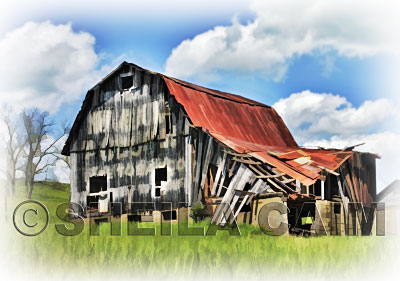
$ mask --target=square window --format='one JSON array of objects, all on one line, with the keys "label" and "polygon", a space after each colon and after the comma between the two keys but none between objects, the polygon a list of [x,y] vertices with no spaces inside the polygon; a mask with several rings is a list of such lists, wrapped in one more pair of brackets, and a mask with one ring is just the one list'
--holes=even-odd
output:
[{"label": "square window", "polygon": [[133,76],[131,75],[129,76],[127,76],[121,77],[121,83],[122,89],[126,90],[127,89],[131,88],[133,85]]},{"label": "square window", "polygon": [[89,189],[90,193],[96,193],[107,190],[107,176],[93,176],[95,177],[90,177],[89,184]]},{"label": "square window", "polygon": [[165,168],[159,168],[155,170],[155,180],[156,186],[161,186],[161,181],[167,181],[167,167],[163,167]]}]

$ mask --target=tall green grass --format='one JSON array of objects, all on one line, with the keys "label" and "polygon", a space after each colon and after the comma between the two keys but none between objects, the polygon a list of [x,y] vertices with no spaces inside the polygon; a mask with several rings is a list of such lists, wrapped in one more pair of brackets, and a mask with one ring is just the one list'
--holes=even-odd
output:
[{"label": "tall green grass", "polygon": [[[180,275],[191,274],[198,272],[217,273],[222,269],[228,269],[232,273],[245,271],[255,275],[267,272],[271,274],[292,273],[310,271],[315,275],[338,271],[356,274],[367,266],[373,266],[378,256],[385,254],[386,249],[381,237],[317,237],[307,238],[287,236],[274,237],[265,235],[255,226],[239,224],[241,236],[230,236],[228,231],[218,231],[217,236],[178,236],[178,224],[172,224],[172,236],[160,236],[160,226],[152,223],[142,223],[141,227],[156,226],[156,236],[127,236],[127,223],[123,221],[121,236],[110,236],[110,224],[101,224],[101,236],[90,236],[87,224],[81,235],[70,237],[62,236],[56,232],[54,225],[62,222],[55,216],[55,209],[59,203],[68,202],[69,196],[68,188],[57,188],[46,184],[36,186],[33,193],[33,199],[39,200],[48,207],[50,214],[50,225],[41,235],[34,237],[24,237],[15,232],[14,242],[18,244],[19,254],[34,262],[35,266],[42,268],[49,267],[68,270],[72,268],[93,273],[106,272],[110,270],[165,274],[175,273]],[[12,206],[23,200],[24,193],[20,185]],[[193,226],[205,227],[206,232],[209,221],[204,221]]]}]

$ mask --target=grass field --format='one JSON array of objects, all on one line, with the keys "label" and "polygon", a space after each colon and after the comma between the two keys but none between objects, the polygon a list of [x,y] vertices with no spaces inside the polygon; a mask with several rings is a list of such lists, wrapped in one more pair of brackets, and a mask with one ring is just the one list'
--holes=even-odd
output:
[{"label": "grass field", "polygon": [[[33,198],[45,204],[50,214],[50,225],[41,235],[34,237],[25,237],[14,231],[12,241],[17,255],[26,257],[38,268],[51,268],[63,271],[74,270],[88,273],[117,272],[140,272],[146,274],[174,274],[181,276],[192,274],[217,274],[224,270],[233,275],[244,271],[249,276],[292,274],[311,272],[314,277],[339,272],[356,276],[366,268],[376,265],[379,257],[387,254],[390,244],[390,237],[314,237],[310,238],[292,237],[273,237],[262,234],[257,227],[246,225],[239,225],[242,236],[230,236],[227,231],[219,231],[216,236],[177,236],[177,224],[173,224],[173,236],[161,236],[158,228],[156,236],[127,236],[126,223],[122,223],[122,236],[109,236],[109,224],[101,225],[101,236],[89,236],[88,226],[79,236],[69,237],[62,236],[55,231],[54,225],[62,222],[56,217],[55,210],[58,204],[69,201],[69,191],[68,186],[56,184],[36,184],[33,193]],[[25,199],[22,185],[19,185],[15,199],[9,199],[9,209],[15,208],[17,204]],[[208,226],[208,221],[197,224],[199,226]]]}]

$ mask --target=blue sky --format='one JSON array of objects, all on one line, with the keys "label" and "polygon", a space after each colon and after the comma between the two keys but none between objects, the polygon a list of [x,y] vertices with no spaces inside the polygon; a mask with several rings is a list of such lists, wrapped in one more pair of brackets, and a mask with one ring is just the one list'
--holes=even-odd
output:
[{"label": "blue sky", "polygon": [[[186,39],[190,39],[217,26],[228,26],[232,24],[232,18],[236,15],[241,23],[251,22],[256,18],[255,13],[245,4],[229,5],[225,2],[219,1],[222,5],[210,5],[209,1],[204,1],[203,10],[197,13],[192,10],[190,4],[185,6],[180,10],[168,11],[167,4],[161,5],[162,1],[149,1],[155,3],[153,12],[153,7],[144,6],[144,12],[140,11],[141,5],[131,5],[127,3],[136,1],[119,1],[114,6],[127,6],[127,11],[120,11],[121,14],[108,15],[103,12],[112,5],[105,4],[101,6],[100,12],[96,16],[96,8],[91,9],[89,4],[74,8],[74,0],[72,4],[49,7],[39,4],[40,9],[23,17],[18,17],[8,22],[9,27],[3,30],[3,34],[22,25],[28,21],[41,22],[50,20],[54,25],[70,23],[75,32],[85,31],[93,35],[97,39],[93,49],[103,57],[98,67],[104,64],[110,64],[125,60],[159,72],[165,72],[165,64],[173,49]],[[290,59],[289,68],[285,77],[282,81],[275,82],[268,76],[256,72],[220,71],[218,81],[205,81],[192,76],[188,79],[206,86],[244,95],[271,105],[280,98],[288,96],[292,93],[308,89],[314,92],[322,92],[338,94],[346,97],[353,105],[359,106],[363,101],[391,95],[378,91],[383,82],[380,76],[382,65],[383,57],[378,55],[360,58],[356,57],[352,58],[341,56],[334,51],[327,54],[313,54],[294,57]],[[61,107],[64,111],[72,112],[79,107],[83,97]],[[326,55],[334,59],[334,69],[326,75],[325,73]],[[211,12],[207,9],[207,5],[215,9]],[[57,119],[61,118],[62,112],[58,112]],[[199,6],[193,4],[193,9]]]},{"label": "blue sky", "polygon": [[[30,1],[3,1],[0,5],[0,52],[3,62],[2,101],[18,108],[22,106],[37,106],[49,111],[58,125],[65,120],[72,122],[80,108],[86,91],[123,60],[135,63],[145,68],[165,73],[205,86],[242,95],[274,106],[284,119],[299,143],[307,145],[343,146],[368,141],[364,149],[386,155],[388,160],[382,160],[382,175],[378,180],[381,186],[389,184],[397,175],[393,167],[389,173],[387,167],[400,164],[393,155],[398,155],[381,148],[395,145],[400,139],[395,105],[399,103],[397,75],[399,68],[398,40],[393,35],[400,26],[396,16],[398,9],[391,2],[387,5],[376,3],[366,6],[360,1],[328,1],[323,4],[316,1],[224,1],[220,0],[210,1],[91,1]],[[29,77],[23,87],[19,85],[22,77]],[[37,39],[48,32],[49,36]]]}]

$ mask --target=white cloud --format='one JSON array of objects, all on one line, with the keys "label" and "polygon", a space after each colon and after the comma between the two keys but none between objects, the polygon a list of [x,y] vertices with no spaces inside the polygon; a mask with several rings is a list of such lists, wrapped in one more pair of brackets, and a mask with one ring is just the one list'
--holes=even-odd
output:
[{"label": "white cloud", "polygon": [[12,105],[16,108],[37,106],[52,113],[56,112],[62,103],[72,101],[81,97],[87,89],[94,85],[108,69],[97,69],[100,59],[94,50],[95,38],[87,32],[77,32],[72,29],[71,24],[65,24],[55,25],[48,21],[43,23],[29,22],[20,27],[9,32],[0,40],[0,89],[1,103]]},{"label": "white cloud", "polygon": [[372,130],[385,126],[385,122],[396,116],[397,109],[388,99],[379,99],[372,101],[367,100],[358,107],[354,107],[345,97],[328,93],[314,93],[306,90],[301,92],[292,94],[287,98],[279,99],[273,106],[281,116],[290,129],[297,137],[301,141],[305,139],[316,138],[328,135],[337,134],[348,136],[370,132]]},{"label": "white cloud", "polygon": [[[181,77],[187,77],[197,75],[205,75],[219,70],[256,71],[271,76],[277,81],[283,78],[291,59],[306,54],[326,54],[330,51],[337,52],[340,56],[353,57],[371,56],[378,53],[393,53],[398,54],[400,45],[397,34],[400,27],[399,12],[397,5],[393,5],[393,1],[374,1],[367,4],[363,1],[308,1],[304,0],[288,1],[269,1],[255,0],[251,7],[256,15],[253,21],[243,24],[234,19],[231,26],[219,26],[198,35],[191,39],[184,40],[173,50],[166,63],[166,72],[171,75]],[[328,65],[328,72],[334,66]],[[333,63],[331,58],[327,63]]]},{"label": "white cloud", "polygon": [[391,183],[394,179],[400,179],[399,166],[400,168],[400,134],[387,131],[385,132],[367,135],[354,135],[349,137],[336,135],[331,137],[332,138],[318,140],[308,141],[302,145],[312,147],[320,146],[328,148],[342,148],[356,144],[365,143],[365,144],[356,148],[355,150],[365,152],[378,153],[381,158],[376,160],[377,168],[377,180],[378,192]]}]

